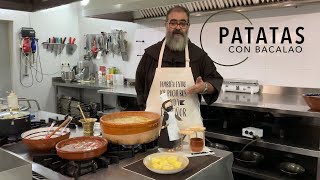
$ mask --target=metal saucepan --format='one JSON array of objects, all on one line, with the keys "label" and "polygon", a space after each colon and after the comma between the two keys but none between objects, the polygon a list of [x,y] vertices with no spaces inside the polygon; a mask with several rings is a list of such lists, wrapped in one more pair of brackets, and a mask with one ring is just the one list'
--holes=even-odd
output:
[{"label": "metal saucepan", "polygon": [[0,112],[0,128],[1,126],[0,136],[20,135],[22,133],[26,131],[31,129],[30,114],[29,112],[23,111],[13,111],[9,112]]},{"label": "metal saucepan", "polygon": [[57,155],[62,158],[64,159],[71,160],[89,160],[98,157],[104,153],[107,149],[107,147],[108,141],[105,139],[100,137],[90,136],[84,136],[82,137],[77,137],[64,140],[56,144]]},{"label": "metal saucepan", "polygon": [[61,75],[62,80],[63,80],[67,83],[69,83],[75,79],[75,72],[73,71],[63,71],[62,70]]},{"label": "metal saucepan", "polygon": [[251,151],[242,151],[240,155],[240,151],[238,151],[233,153],[234,155],[235,160],[240,164],[247,167],[251,167],[258,166],[264,159],[264,155],[261,154],[257,152]]},{"label": "metal saucepan", "polygon": [[[122,112],[118,112],[102,116],[100,119],[100,124],[102,132],[103,137],[114,144],[126,145],[130,145],[143,144],[151,142],[158,138],[160,129],[160,115],[155,113],[142,111],[124,111]],[[138,117],[144,117],[149,119],[150,121],[134,123],[136,122],[121,123],[117,123],[112,120],[131,117],[133,116]]]},{"label": "metal saucepan", "polygon": [[297,175],[301,174],[305,172],[305,169],[300,165],[295,163],[287,162],[282,162],[280,165],[280,170],[288,176],[291,177],[293,177]]}]

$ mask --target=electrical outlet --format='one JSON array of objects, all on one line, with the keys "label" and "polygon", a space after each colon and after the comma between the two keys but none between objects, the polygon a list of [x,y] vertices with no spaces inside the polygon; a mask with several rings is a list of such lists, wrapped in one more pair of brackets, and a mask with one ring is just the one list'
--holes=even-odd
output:
[{"label": "electrical outlet", "polygon": [[61,62],[61,66],[64,67],[69,67],[70,65],[71,64],[67,61],[63,61],[65,62]]},{"label": "electrical outlet", "polygon": [[247,128],[243,128],[242,131],[242,136],[248,137],[250,138],[254,138],[256,136],[261,137],[259,138],[263,137],[263,129],[261,129],[253,127],[245,127]]}]

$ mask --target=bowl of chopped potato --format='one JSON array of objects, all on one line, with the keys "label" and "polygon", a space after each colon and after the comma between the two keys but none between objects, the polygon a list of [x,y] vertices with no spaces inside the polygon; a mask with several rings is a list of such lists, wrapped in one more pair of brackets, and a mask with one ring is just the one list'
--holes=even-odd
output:
[{"label": "bowl of chopped potato", "polygon": [[143,162],[146,167],[151,171],[161,174],[172,174],[177,173],[181,171],[187,167],[189,163],[189,159],[185,156],[181,154],[170,152],[162,152],[160,153],[155,153],[148,156],[144,158]]}]

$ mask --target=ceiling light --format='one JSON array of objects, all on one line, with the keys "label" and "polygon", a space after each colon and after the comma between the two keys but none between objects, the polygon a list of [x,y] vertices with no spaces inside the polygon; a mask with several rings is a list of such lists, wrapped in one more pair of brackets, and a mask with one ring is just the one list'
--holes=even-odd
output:
[{"label": "ceiling light", "polygon": [[91,0],[81,0],[81,4],[82,6],[86,6],[89,2]]}]

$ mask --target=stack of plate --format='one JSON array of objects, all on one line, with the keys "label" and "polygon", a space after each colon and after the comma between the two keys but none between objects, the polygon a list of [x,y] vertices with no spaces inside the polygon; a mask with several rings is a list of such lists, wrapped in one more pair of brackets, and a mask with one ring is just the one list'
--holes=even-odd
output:
[{"label": "stack of plate", "polygon": [[70,105],[72,97],[62,95],[60,99],[59,100],[59,104],[58,106],[60,115],[61,114],[69,114],[70,109]]},{"label": "stack of plate", "polygon": [[94,103],[90,103],[88,104],[77,101],[71,101],[70,106],[70,115],[73,116],[82,116],[80,111],[78,107],[78,105],[80,105],[82,110],[83,110],[84,115],[87,117],[95,117],[97,114],[97,105]]}]

